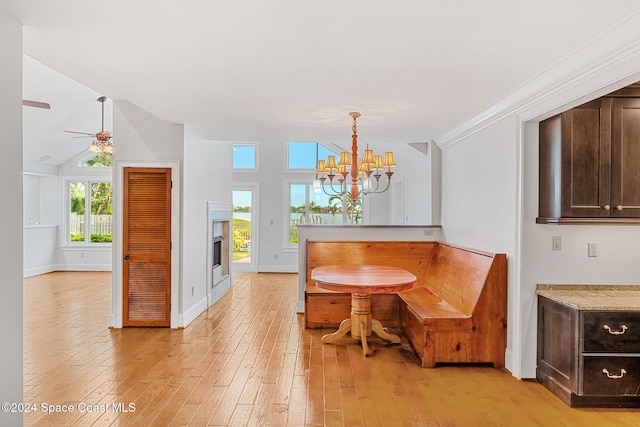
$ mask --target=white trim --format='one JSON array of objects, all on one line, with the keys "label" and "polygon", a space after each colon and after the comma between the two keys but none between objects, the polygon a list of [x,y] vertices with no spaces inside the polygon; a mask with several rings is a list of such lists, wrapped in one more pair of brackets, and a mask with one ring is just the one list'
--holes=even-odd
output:
[{"label": "white trim", "polygon": [[113,213],[112,276],[112,310],[110,327],[123,328],[123,298],[122,265],[123,249],[122,245],[123,221],[123,173],[125,167],[148,168],[172,168],[172,215],[171,228],[173,249],[171,255],[171,302],[170,327],[175,328],[179,327],[180,302],[182,285],[181,280],[181,267],[180,258],[182,237],[181,232],[181,178],[180,161],[115,161],[114,162],[114,175],[113,179],[114,187]]},{"label": "white trim", "polygon": [[179,315],[179,321],[178,327],[183,328],[187,326],[197,318],[200,314],[206,310],[208,306],[207,302],[208,300],[207,296],[202,298],[188,310],[184,313]]},{"label": "white trim", "polygon": [[639,80],[640,42],[638,38],[638,28],[640,28],[640,12],[636,12],[598,37],[585,44],[502,97],[440,137],[435,139],[439,147],[443,150],[496,122],[512,114],[520,114],[523,120],[529,120],[563,107],[572,107],[622,87]]},{"label": "white trim", "polygon": [[259,265],[259,272],[264,273],[298,273],[298,265]]}]

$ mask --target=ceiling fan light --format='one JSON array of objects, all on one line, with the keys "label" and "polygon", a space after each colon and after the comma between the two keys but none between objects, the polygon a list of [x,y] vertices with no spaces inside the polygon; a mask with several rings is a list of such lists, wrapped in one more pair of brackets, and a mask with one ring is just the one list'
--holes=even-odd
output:
[{"label": "ceiling fan light", "polygon": [[97,141],[93,141],[88,150],[88,151],[96,153],[98,153],[102,152],[102,148],[100,146]]}]

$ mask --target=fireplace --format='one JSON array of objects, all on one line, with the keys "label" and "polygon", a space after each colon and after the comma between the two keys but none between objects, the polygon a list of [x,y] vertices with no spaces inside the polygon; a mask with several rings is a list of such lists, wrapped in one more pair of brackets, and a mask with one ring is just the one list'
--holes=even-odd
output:
[{"label": "fireplace", "polygon": [[230,244],[231,240],[232,208],[231,204],[225,204],[208,202],[208,229],[207,266],[208,294],[209,304],[213,303],[225,292],[232,286],[230,269],[231,265],[231,251]]},{"label": "fireplace", "polygon": [[214,270],[217,267],[222,265],[221,261],[222,247],[223,237],[221,236],[214,236],[213,241],[213,266]]}]

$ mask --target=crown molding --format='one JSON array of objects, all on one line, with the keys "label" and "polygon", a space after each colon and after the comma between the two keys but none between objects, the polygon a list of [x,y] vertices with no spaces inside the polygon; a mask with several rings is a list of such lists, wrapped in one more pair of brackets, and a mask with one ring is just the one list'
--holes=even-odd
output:
[{"label": "crown molding", "polygon": [[636,81],[640,80],[640,11],[632,15],[583,45],[476,114],[455,127],[435,140],[437,145],[444,150],[502,119],[512,115],[518,116],[520,121],[544,118],[561,111],[606,94]]}]

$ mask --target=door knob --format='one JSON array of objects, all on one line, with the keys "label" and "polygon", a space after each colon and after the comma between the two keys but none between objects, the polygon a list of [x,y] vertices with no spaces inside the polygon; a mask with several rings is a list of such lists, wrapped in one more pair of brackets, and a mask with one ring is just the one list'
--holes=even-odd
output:
[{"label": "door knob", "polygon": [[608,211],[610,210],[610,204],[609,206],[608,204],[604,206],[604,208],[607,212]]},{"label": "door knob", "polygon": [[124,260],[128,260],[132,257],[128,254],[127,254],[123,256]]},{"label": "door knob", "polygon": [[623,209],[622,205],[617,205],[616,208],[619,212],[620,211]]}]

